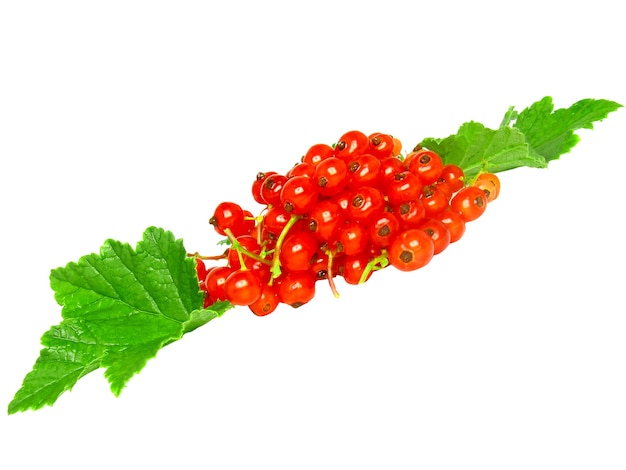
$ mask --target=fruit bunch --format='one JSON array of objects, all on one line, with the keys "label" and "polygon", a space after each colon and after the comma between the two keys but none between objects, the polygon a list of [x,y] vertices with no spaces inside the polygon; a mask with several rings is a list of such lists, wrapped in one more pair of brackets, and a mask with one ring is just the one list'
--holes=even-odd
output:
[{"label": "fruit bunch", "polygon": [[346,132],[334,145],[318,144],[311,146],[298,163],[284,174],[271,171],[259,173],[251,185],[253,198],[263,206],[257,217],[234,202],[221,202],[209,220],[229,248],[216,256],[192,255],[170,231],[148,226],[136,247],[108,238],[99,251],[51,271],[50,282],[64,319],[41,336],[44,348],[8,408],[10,414],[51,404],[87,373],[102,367],[116,397],[160,348],[179,340],[239,304],[261,317],[274,311],[281,302],[297,308],[313,299],[318,281],[327,281],[332,292],[338,297],[335,279],[342,278],[348,285],[365,283],[378,271],[390,266],[402,271],[417,270],[463,236],[467,223],[481,216],[489,203],[498,197],[500,182],[494,173],[521,167],[544,168],[571,150],[578,140],[577,129],[593,129],[593,124],[622,106],[609,100],[582,99],[568,108],[555,109],[549,96],[518,112],[510,106],[498,128],[492,129],[472,120],[461,125],[456,133],[443,138],[428,137],[407,154],[398,139],[383,133]]},{"label": "fruit bunch", "polygon": [[[390,265],[402,271],[411,271],[425,266],[431,259],[464,234],[466,223],[481,216],[489,203],[498,196],[500,184],[497,175],[481,172],[474,181],[467,182],[460,166],[444,163],[437,153],[418,147],[403,156],[400,141],[388,134],[378,133],[367,135],[359,131],[348,131],[334,145],[318,144],[311,146],[298,163],[284,174],[271,171],[258,173],[252,187],[253,198],[264,207],[258,218],[234,202],[220,202],[209,221],[218,233],[228,237],[231,246],[221,256],[203,257],[196,254],[197,270],[201,288],[205,293],[205,307],[221,300],[248,307],[259,317],[273,312],[280,302],[297,308],[314,298],[316,282],[327,280],[333,293],[338,296],[333,277],[340,276],[349,284],[365,283],[373,273]],[[206,267],[205,260],[227,259],[227,265]]]}]

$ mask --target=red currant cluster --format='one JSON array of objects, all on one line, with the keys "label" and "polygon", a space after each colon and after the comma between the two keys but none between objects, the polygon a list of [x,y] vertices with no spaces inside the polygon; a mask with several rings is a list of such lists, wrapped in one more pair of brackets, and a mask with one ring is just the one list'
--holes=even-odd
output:
[{"label": "red currant cluster", "polygon": [[[265,206],[258,218],[231,201],[219,204],[210,220],[218,234],[229,237],[231,245],[222,256],[210,258],[196,257],[201,288],[206,292],[206,307],[219,300],[227,300],[236,305],[246,305],[258,316],[272,313],[280,302],[297,308],[314,298],[316,281],[327,280],[334,294],[338,296],[333,278],[340,275],[349,285],[366,282],[373,273],[390,265],[404,272],[420,268],[464,234],[466,223],[482,215],[488,203],[497,197],[501,183],[493,173],[481,173],[470,185],[459,166],[444,163],[437,153],[419,147],[402,157],[400,141],[387,134],[377,133],[368,136],[357,130],[344,133],[335,146],[314,144],[295,166],[285,174],[270,172],[259,173],[252,185],[253,199]],[[206,268],[203,259],[227,258],[227,265]]]}]

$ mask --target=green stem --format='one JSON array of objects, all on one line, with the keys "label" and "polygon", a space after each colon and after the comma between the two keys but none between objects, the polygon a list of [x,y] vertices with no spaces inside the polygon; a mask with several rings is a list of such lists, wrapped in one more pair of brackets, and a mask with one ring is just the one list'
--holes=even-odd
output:
[{"label": "green stem", "polygon": [[274,279],[280,276],[281,272],[280,265],[280,253],[284,240],[286,236],[289,231],[293,226],[302,216],[293,214],[281,232],[276,242],[274,250],[273,261],[271,267],[272,278]]},{"label": "green stem", "polygon": [[232,244],[230,249],[234,249],[237,251],[240,263],[243,270],[247,269],[243,259],[243,255],[255,260],[263,263],[271,267],[272,262],[262,257],[255,253],[251,252],[243,247],[241,245],[236,238],[230,229],[226,228],[224,231],[228,237]]},{"label": "green stem", "polygon": [[389,264],[388,257],[386,250],[383,250],[381,254],[375,258],[369,261],[361,276],[359,280],[359,284],[362,284],[366,282],[369,276],[372,271],[379,270],[385,268]]}]

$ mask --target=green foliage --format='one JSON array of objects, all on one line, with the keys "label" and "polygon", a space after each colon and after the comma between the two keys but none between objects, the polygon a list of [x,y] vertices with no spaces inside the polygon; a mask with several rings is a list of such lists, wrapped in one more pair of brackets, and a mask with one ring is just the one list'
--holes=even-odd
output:
[{"label": "green foliage", "polygon": [[618,109],[621,105],[612,101],[587,99],[578,102],[568,108],[554,111],[552,97],[546,97],[518,113],[512,107],[508,110],[499,129],[490,129],[474,121],[463,124],[455,134],[442,139],[430,138],[422,140],[421,145],[440,154],[445,163],[451,163],[460,166],[469,180],[473,179],[480,171],[487,171],[495,173],[524,166],[540,168],[546,168],[549,162],[568,152],[579,140],[579,136],[573,132],[582,128],[593,129],[592,123],[606,118],[609,113]]},{"label": "green foliage", "polygon": [[63,392],[70,390],[79,379],[88,373],[102,367],[116,397],[134,374],[138,373],[163,346],[179,339],[186,333],[221,315],[232,306],[227,301],[217,304],[209,309],[203,309],[203,295],[199,290],[194,261],[187,256],[181,240],[176,240],[170,232],[153,227],[146,230],[136,249],[117,241],[107,240],[98,254],[90,254],[51,272],[50,281],[57,301],[62,307],[63,321],[45,333],[41,341],[44,348],[8,408],[9,413],[52,405]]},{"label": "green foliage", "polygon": [[580,129],[593,129],[593,123],[605,119],[609,114],[622,106],[618,103],[606,100],[583,99],[566,109],[559,109],[553,112],[554,106],[551,97],[545,97],[519,113],[512,127],[522,131],[527,139],[531,153],[540,155],[548,162],[559,158],[559,156],[569,152],[581,138],[573,132]]}]

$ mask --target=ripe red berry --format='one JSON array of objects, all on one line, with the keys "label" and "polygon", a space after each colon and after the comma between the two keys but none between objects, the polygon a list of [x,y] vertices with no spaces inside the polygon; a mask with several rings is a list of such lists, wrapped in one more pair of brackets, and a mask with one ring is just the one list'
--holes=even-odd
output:
[{"label": "ripe red berry", "polygon": [[418,198],[421,196],[423,185],[417,176],[408,171],[403,171],[403,172],[395,174],[393,180],[389,181],[386,187],[386,195],[390,203],[395,206],[407,201],[413,200]]},{"label": "ripe red berry", "polygon": [[328,242],[335,238],[337,234],[338,228],[342,226],[346,218],[345,213],[337,203],[330,199],[319,201],[309,214],[308,221],[309,230],[316,235],[319,240]]},{"label": "ripe red berry", "polygon": [[207,268],[203,260],[197,257],[195,258],[196,268],[196,272],[197,276],[200,281],[204,282],[205,279],[207,274]]},{"label": "ripe red berry", "polygon": [[270,205],[277,205],[281,204],[280,196],[283,186],[288,179],[285,175],[273,174],[265,178],[262,183],[260,190],[260,195],[265,204]]},{"label": "ripe red berry", "polygon": [[483,190],[475,186],[468,186],[457,192],[450,202],[451,209],[458,212],[466,222],[475,220],[483,214],[487,206],[487,199]]},{"label": "ripe red berry", "polygon": [[272,206],[265,212],[263,220],[261,224],[262,232],[266,238],[275,239],[279,237],[282,231],[291,218],[290,214],[286,212],[282,206],[278,205],[279,206]]},{"label": "ripe red berry", "polygon": [[286,174],[287,178],[291,178],[295,176],[306,176],[312,178],[315,173],[315,165],[310,163],[306,163],[300,162],[293,166]]},{"label": "ripe red berry", "polygon": [[290,305],[292,307],[297,308],[307,303],[314,298],[315,292],[315,277],[310,272],[304,271],[289,272],[278,279],[278,284],[277,295],[280,302]]},{"label": "ripe red berry", "polygon": [[389,261],[391,265],[402,271],[410,271],[418,269],[428,264],[434,255],[434,243],[431,237],[424,231],[420,229],[409,229],[399,234],[388,247]]},{"label": "ripe red berry", "polygon": [[438,214],[435,218],[443,223],[447,227],[450,234],[450,243],[453,243],[457,241],[464,235],[465,231],[465,222],[460,213],[448,209]]},{"label": "ripe red berry", "polygon": [[367,152],[369,147],[369,141],[368,136],[361,132],[356,130],[349,131],[342,135],[335,146],[335,156],[343,160],[348,161],[353,157]]},{"label": "ripe red berry", "polygon": [[301,160],[303,163],[307,163],[311,164],[315,166],[324,159],[329,158],[335,155],[334,149],[330,146],[326,144],[321,143],[312,145]]},{"label": "ripe red berry", "polygon": [[319,241],[309,230],[301,231],[289,232],[282,245],[279,255],[281,266],[288,271],[305,271],[309,269],[312,261],[317,255],[319,248]]},{"label": "ripe red berry", "polygon": [[260,281],[251,270],[238,270],[233,271],[225,280],[224,285],[224,292],[227,300],[236,305],[247,306],[257,301],[261,295],[262,291],[262,285]]},{"label": "ripe red berry", "polygon": [[338,246],[338,250],[346,256],[354,255],[364,251],[368,244],[368,237],[367,230],[364,225],[354,220],[348,220],[343,226],[339,228],[337,240]]},{"label": "ripe red berry", "polygon": [[436,182],[440,178],[443,167],[443,163],[441,158],[437,153],[423,149],[414,153],[409,162],[405,161],[405,165],[410,172],[418,176],[420,180],[425,186]]},{"label": "ripe red berry", "polygon": [[364,186],[352,191],[347,209],[348,216],[354,220],[365,223],[373,216],[383,211],[385,207],[385,201],[384,196],[381,191],[373,187],[368,186]]},{"label": "ripe red berry", "polygon": [[499,194],[500,190],[500,180],[495,174],[491,173],[480,173],[473,185],[482,189],[485,194],[487,201],[491,202],[497,198]]},{"label": "ripe red berry", "polygon": [[[369,256],[365,253],[360,253],[358,254],[344,257],[340,269],[341,274],[347,284],[355,285],[359,284],[365,270],[369,262]],[[370,271],[365,280],[370,278],[373,271]]]},{"label": "ripe red berry", "polygon": [[450,187],[451,191],[454,193],[458,191],[464,187],[464,173],[462,169],[458,166],[453,164],[446,164],[442,169],[440,177],[438,181],[446,182]]},{"label": "ripe red berry", "polygon": [[255,201],[260,204],[266,204],[266,203],[261,194],[261,189],[265,179],[273,174],[276,174],[276,172],[269,171],[271,172],[261,172],[257,173],[256,178],[252,185],[252,194]]},{"label": "ripe red berry", "polygon": [[227,299],[224,289],[224,285],[227,277],[235,270],[228,266],[221,266],[219,267],[215,267],[209,270],[205,279],[205,287],[208,294],[215,301]]},{"label": "ripe red berry", "polygon": [[428,217],[433,217],[447,208],[449,201],[445,192],[440,188],[435,185],[430,185],[423,188],[422,201],[424,206],[426,215]]},{"label": "ripe red berry", "polygon": [[380,160],[373,155],[369,154],[363,154],[356,157],[348,163],[348,168],[349,176],[348,187],[353,189],[363,186],[377,186],[379,179],[379,172],[381,165]]},{"label": "ripe red berry", "polygon": [[400,222],[396,216],[391,212],[383,212],[372,218],[369,224],[368,229],[369,238],[373,244],[379,247],[384,247],[388,246],[393,238],[397,235],[400,230]]},{"label": "ripe red berry", "polygon": [[405,170],[403,162],[399,158],[393,157],[389,157],[381,160],[381,165],[379,171],[380,180],[383,186],[393,181],[396,174],[401,173]]},{"label": "ripe red berry", "polygon": [[276,286],[265,284],[262,289],[261,294],[257,300],[249,305],[249,309],[257,316],[265,316],[275,311],[279,303],[277,293]]},{"label": "ripe red berry", "polygon": [[448,247],[451,241],[451,235],[445,224],[439,220],[430,218],[425,220],[421,223],[419,228],[426,232],[431,238],[434,244],[434,254],[438,254]]},{"label": "ripe red berry", "polygon": [[213,215],[209,221],[220,235],[225,235],[225,230],[228,229],[236,236],[246,233],[245,229],[244,214],[243,209],[238,204],[230,202],[221,202],[216,208]]},{"label": "ripe red berry", "polygon": [[426,213],[424,205],[421,199],[416,199],[403,202],[395,207],[393,211],[397,217],[403,229],[412,228],[416,228],[426,216]]},{"label": "ripe red berry", "polygon": [[314,180],[317,182],[319,194],[326,197],[332,196],[341,192],[347,185],[349,178],[347,166],[346,162],[336,157],[331,157],[322,161],[317,165]]},{"label": "ripe red berry", "polygon": [[318,190],[312,179],[306,176],[294,176],[285,182],[281,191],[280,197],[282,205],[286,212],[293,214],[307,214],[315,205],[318,199]]},{"label": "ripe red berry", "polygon": [[379,159],[390,157],[394,155],[394,141],[392,136],[387,134],[379,133],[373,133],[368,136],[369,140],[369,146],[368,151],[373,155]]}]

